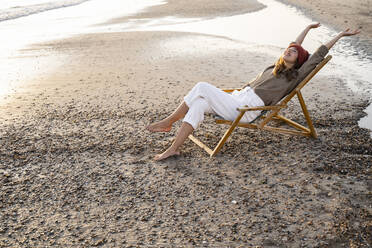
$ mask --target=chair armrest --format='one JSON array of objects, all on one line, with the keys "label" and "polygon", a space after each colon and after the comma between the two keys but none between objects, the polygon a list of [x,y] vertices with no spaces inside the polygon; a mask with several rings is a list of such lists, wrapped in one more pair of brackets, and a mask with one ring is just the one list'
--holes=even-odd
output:
[{"label": "chair armrest", "polygon": [[238,111],[251,111],[268,110],[275,110],[285,108],[287,108],[287,105],[275,105],[271,106],[267,106],[251,107],[245,107],[237,108]]},{"label": "chair armrest", "polygon": [[228,93],[232,92],[236,90],[240,91],[242,89],[240,88],[236,88],[234,89],[222,89],[223,91]]}]

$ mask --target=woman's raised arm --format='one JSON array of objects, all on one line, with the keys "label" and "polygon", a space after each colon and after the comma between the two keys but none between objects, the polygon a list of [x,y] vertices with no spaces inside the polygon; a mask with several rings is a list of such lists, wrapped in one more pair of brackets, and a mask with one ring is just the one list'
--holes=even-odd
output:
[{"label": "woman's raised arm", "polygon": [[335,37],[327,43],[325,45],[328,49],[328,50],[332,48],[335,43],[341,38],[345,36],[352,36],[360,33],[360,30],[349,31],[351,30],[349,28],[344,31],[343,31],[340,33]]},{"label": "woman's raised arm", "polygon": [[296,44],[301,45],[303,41],[310,29],[317,28],[320,26],[320,23],[313,23],[315,24],[311,24],[306,27],[297,38],[295,41]]}]

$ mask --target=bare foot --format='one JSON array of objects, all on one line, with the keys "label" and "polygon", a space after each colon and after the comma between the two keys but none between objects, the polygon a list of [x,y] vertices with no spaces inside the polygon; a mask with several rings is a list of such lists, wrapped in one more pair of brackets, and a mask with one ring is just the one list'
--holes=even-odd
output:
[{"label": "bare foot", "polygon": [[169,157],[173,156],[180,155],[180,151],[178,150],[167,149],[166,151],[160,154],[157,154],[154,158],[154,160],[158,161],[163,160]]},{"label": "bare foot", "polygon": [[147,130],[151,132],[169,132],[171,130],[172,126],[170,126],[166,123],[163,121],[159,121],[161,122],[158,122],[151,124],[146,127]]}]

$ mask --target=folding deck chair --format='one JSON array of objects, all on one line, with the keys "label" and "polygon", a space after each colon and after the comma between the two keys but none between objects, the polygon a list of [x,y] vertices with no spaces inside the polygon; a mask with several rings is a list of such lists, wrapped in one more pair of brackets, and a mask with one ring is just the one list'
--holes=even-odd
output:
[{"label": "folding deck chair", "polygon": [[[230,126],[213,150],[192,135],[189,135],[189,139],[202,148],[212,157],[216,155],[221,149],[224,144],[237,126],[253,129],[267,130],[269,131],[293,135],[301,135],[314,138],[318,138],[302,95],[301,90],[313,77],[333,56],[328,55],[307,75],[303,81],[299,83],[297,87],[281,100],[277,105],[256,107],[251,108],[247,107],[237,108],[240,113],[236,119],[232,121],[217,119],[216,124],[226,124]],[[281,110],[287,107],[287,103],[296,95],[297,95],[308,126],[308,128],[296,122],[278,114]],[[263,113],[250,123],[241,123],[240,121],[246,111],[256,111],[258,110],[263,111]],[[279,128],[266,125],[273,120],[280,120],[297,130],[285,128]],[[252,124],[258,119],[263,119],[259,124]],[[238,89],[226,89],[225,92],[231,92]]]}]

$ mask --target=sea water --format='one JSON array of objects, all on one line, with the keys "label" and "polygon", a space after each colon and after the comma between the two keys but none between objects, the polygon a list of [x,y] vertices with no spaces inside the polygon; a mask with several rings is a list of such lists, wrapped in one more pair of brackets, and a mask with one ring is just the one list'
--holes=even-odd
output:
[{"label": "sea water", "polygon": [[110,26],[98,26],[116,17],[120,17],[141,11],[147,7],[155,5],[161,4],[165,1],[159,0],[0,0],[0,31],[0,87],[0,102],[6,99],[8,95],[17,92],[21,92],[23,88],[27,88],[28,79],[38,77],[40,72],[47,73],[46,68],[51,71],[59,66],[64,60],[52,61],[44,54],[39,54],[36,63],[32,49],[28,49],[30,45],[57,39],[61,39],[84,33],[109,32]]},{"label": "sea water", "polygon": [[89,0],[0,0],[0,21],[10,20],[13,19],[50,10],[60,8],[67,7],[79,4]]}]

